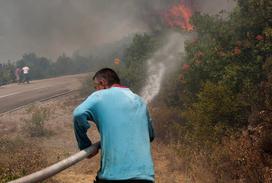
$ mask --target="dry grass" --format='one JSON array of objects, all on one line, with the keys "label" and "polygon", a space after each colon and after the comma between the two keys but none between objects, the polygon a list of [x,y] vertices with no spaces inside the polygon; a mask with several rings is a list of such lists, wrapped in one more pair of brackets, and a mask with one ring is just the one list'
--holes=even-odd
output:
[{"label": "dry grass", "polygon": [[191,178],[192,182],[208,183],[215,183],[219,182],[226,183],[232,182],[237,183],[268,183],[272,182],[272,158],[271,154],[264,152],[262,148],[263,140],[267,138],[264,134],[268,133],[260,130],[258,133],[258,128],[253,130],[250,134],[246,129],[242,135],[238,134],[234,135],[225,138],[222,144],[216,145],[208,152],[203,150],[198,152],[193,150],[189,160],[185,163],[188,167],[187,176]]},{"label": "dry grass", "polygon": [[35,144],[28,143],[23,140],[19,138],[11,139],[4,137],[3,139],[3,136],[0,140],[0,148],[1,146],[0,153],[0,182],[6,182],[25,175],[38,170],[42,167],[46,166],[47,162],[41,147],[40,147]]},{"label": "dry grass", "polygon": [[[4,182],[9,179],[10,180],[35,171],[65,158],[73,154],[78,151],[74,136],[72,124],[72,112],[75,106],[83,99],[78,96],[72,95],[70,96],[64,96],[58,99],[42,103],[38,103],[33,107],[20,110],[0,117],[0,126],[3,126],[5,130],[0,129],[0,134],[4,136],[9,142],[7,146],[11,146],[14,148],[6,148],[5,153],[2,151],[0,152],[1,160],[1,181]],[[172,153],[173,149],[169,146],[166,147],[156,139],[152,144],[153,148],[153,155],[155,166],[156,178],[156,182],[161,183],[169,182],[178,183],[185,182],[184,179],[182,169],[183,168],[181,158],[177,155]],[[64,171],[50,179],[49,182],[80,182],[78,183],[90,182],[94,179],[99,168],[99,156],[97,156],[92,159],[87,159]],[[50,113],[44,121],[43,128],[52,132],[52,135],[48,136],[39,136],[32,137],[28,135],[25,135],[25,124],[24,119],[32,120],[32,114],[35,108],[50,110]],[[99,140],[99,135],[94,124],[88,133],[94,143]],[[22,139],[18,142],[11,139]],[[19,151],[20,147],[25,149]],[[30,166],[23,166],[27,164]]]},{"label": "dry grass", "polygon": [[[183,140],[178,138],[182,134],[181,127],[182,123],[175,123],[176,120],[181,120],[179,116],[179,111],[161,107],[150,109],[153,115],[156,131],[156,138],[152,145],[152,149],[155,166],[156,182],[161,183],[171,182],[176,183],[207,182],[211,183],[216,182],[261,182],[268,183],[272,181],[272,176],[271,139],[271,134],[272,128],[270,123],[266,123],[249,130],[245,130],[243,135],[234,135],[229,138],[225,138],[221,145],[216,146],[210,151],[197,151],[193,149],[188,149],[189,146],[184,146]],[[78,151],[74,136],[72,124],[72,112],[75,106],[80,103],[81,99],[77,96],[66,96],[57,100],[36,104],[36,108],[49,110],[52,111],[44,122],[43,128],[52,132],[51,136],[43,136],[33,137],[25,135],[24,127],[25,123],[23,119],[32,119],[33,108],[27,108],[0,117],[0,130],[1,138],[0,161],[1,183],[27,174],[47,166],[71,155]],[[80,182],[78,183],[90,182],[94,179],[99,168],[99,155],[90,160],[85,160],[62,172],[51,179],[47,182]],[[94,142],[99,140],[99,135],[94,124],[88,133]],[[156,124],[158,117],[160,123]]]},{"label": "dry grass", "polygon": [[[210,142],[209,146],[202,144],[195,139],[189,138],[187,136],[188,132],[183,126],[180,116],[181,111],[161,105],[159,108],[154,107],[152,110],[156,131],[160,141],[166,149],[161,149],[171,166],[163,169],[173,173],[170,175],[176,175],[173,172],[183,173],[184,177],[182,182],[213,183],[227,183],[231,182],[238,183],[268,183],[272,182],[272,121],[272,112],[263,112],[256,118],[258,126],[250,127],[242,132],[237,130],[236,132],[232,131],[227,136],[223,137],[221,142],[216,143]],[[165,179],[161,182],[167,182]],[[205,139],[205,135],[201,138]]]}]

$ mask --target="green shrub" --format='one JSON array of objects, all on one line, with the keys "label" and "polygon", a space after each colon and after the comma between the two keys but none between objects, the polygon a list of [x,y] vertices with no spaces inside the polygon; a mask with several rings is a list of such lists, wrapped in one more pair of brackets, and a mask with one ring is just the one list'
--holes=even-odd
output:
[{"label": "green shrub", "polygon": [[[272,97],[272,61],[271,57],[272,47],[271,11],[272,5],[270,0],[237,0],[237,6],[231,14],[227,17],[221,14],[215,16],[211,16],[198,13],[194,15],[191,21],[198,34],[197,38],[187,43],[185,64],[182,59],[181,73],[167,77],[168,85],[161,91],[155,106],[156,110],[153,115],[160,141],[167,143],[175,143],[175,149],[183,159],[189,178],[193,182],[271,182],[272,178],[271,173],[272,168],[271,155],[271,141]],[[178,82],[177,75],[180,78]],[[177,113],[173,111],[181,111]]]},{"label": "green shrub", "polygon": [[25,125],[23,128],[26,133],[31,137],[38,137],[45,136],[50,134],[50,131],[45,128],[45,121],[49,119],[50,113],[51,112],[50,109],[42,107],[37,107],[33,106],[29,108],[28,111],[31,115],[31,118],[29,119],[24,119]]},{"label": "green shrub", "polygon": [[136,34],[133,39],[132,43],[131,44],[125,51],[123,60],[120,65],[115,66],[115,68],[120,77],[121,81],[127,86],[131,88],[134,92],[139,93],[145,83],[145,80],[147,76],[147,63],[146,63],[148,59],[154,51],[155,50],[156,42],[155,36],[146,34],[140,35],[142,34]]}]

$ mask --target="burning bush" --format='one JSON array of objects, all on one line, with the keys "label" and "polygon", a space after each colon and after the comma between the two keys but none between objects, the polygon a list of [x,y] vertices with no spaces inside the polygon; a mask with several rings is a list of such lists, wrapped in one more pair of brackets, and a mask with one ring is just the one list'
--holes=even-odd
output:
[{"label": "burning bush", "polygon": [[177,27],[183,30],[190,31],[194,30],[193,29],[192,23],[191,25],[190,22],[189,22],[192,15],[192,13],[189,7],[188,7],[184,4],[181,1],[180,3],[169,8],[163,16],[165,21],[169,27]]},{"label": "burning bush", "polygon": [[[193,25],[198,34],[197,40],[187,44],[186,51],[187,58],[179,72],[175,77],[168,78],[165,87],[161,90],[159,98],[162,103],[158,103],[159,109],[153,112],[155,121],[160,124],[156,127],[159,137],[166,143],[176,143],[174,149],[183,158],[186,171],[191,182],[263,182],[267,183],[272,181],[272,171],[271,118],[272,79],[271,65],[272,39],[270,6],[268,0],[260,2],[256,0],[249,1],[243,0],[238,0],[239,12],[237,8],[227,19],[221,15],[212,16],[196,13],[192,18]],[[176,77],[183,80],[176,83]],[[196,64],[196,60],[201,60],[201,64]]]}]

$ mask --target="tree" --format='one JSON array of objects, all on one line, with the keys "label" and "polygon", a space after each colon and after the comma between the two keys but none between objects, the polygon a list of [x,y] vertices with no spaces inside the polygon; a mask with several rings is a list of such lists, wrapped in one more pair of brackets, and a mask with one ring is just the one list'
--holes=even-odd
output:
[{"label": "tree", "polygon": [[124,83],[134,90],[135,92],[139,92],[144,84],[145,83],[146,73],[147,64],[146,62],[150,56],[153,52],[155,48],[156,41],[154,36],[146,34],[142,35],[139,34],[135,35],[131,44],[125,51],[123,61],[121,62],[125,62],[116,68],[120,74],[121,78],[125,78],[125,79]]},{"label": "tree", "polygon": [[22,59],[18,60],[16,63],[17,66],[21,68],[25,66],[26,64],[29,68],[30,66],[30,75],[32,79],[40,79],[49,77],[51,74],[51,61],[44,57],[39,57],[34,53],[29,53],[23,55]]}]

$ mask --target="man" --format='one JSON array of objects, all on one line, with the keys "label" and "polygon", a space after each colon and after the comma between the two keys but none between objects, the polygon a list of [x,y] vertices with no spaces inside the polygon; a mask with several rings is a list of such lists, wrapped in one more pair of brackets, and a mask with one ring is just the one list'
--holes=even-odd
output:
[{"label": "man", "polygon": [[23,83],[27,82],[29,85],[29,72],[30,68],[27,66],[25,66],[22,68],[23,72],[23,79],[24,77]]},{"label": "man", "polygon": [[20,67],[17,67],[15,71],[16,81],[18,84],[20,83],[21,79],[20,77],[21,71]]},{"label": "man", "polygon": [[139,96],[135,94],[128,88],[121,86],[119,77],[112,69],[104,68],[96,73],[93,78],[95,86],[96,92],[92,93],[88,98],[75,109],[73,113],[74,119],[74,126],[75,134],[80,150],[86,148],[92,144],[86,133],[90,125],[87,120],[93,120],[99,131],[101,139],[100,143],[101,147],[101,166],[96,179],[95,183],[152,183],[154,180],[154,172],[153,163],[151,155],[150,142],[154,137],[154,133],[146,104],[143,101]]}]

